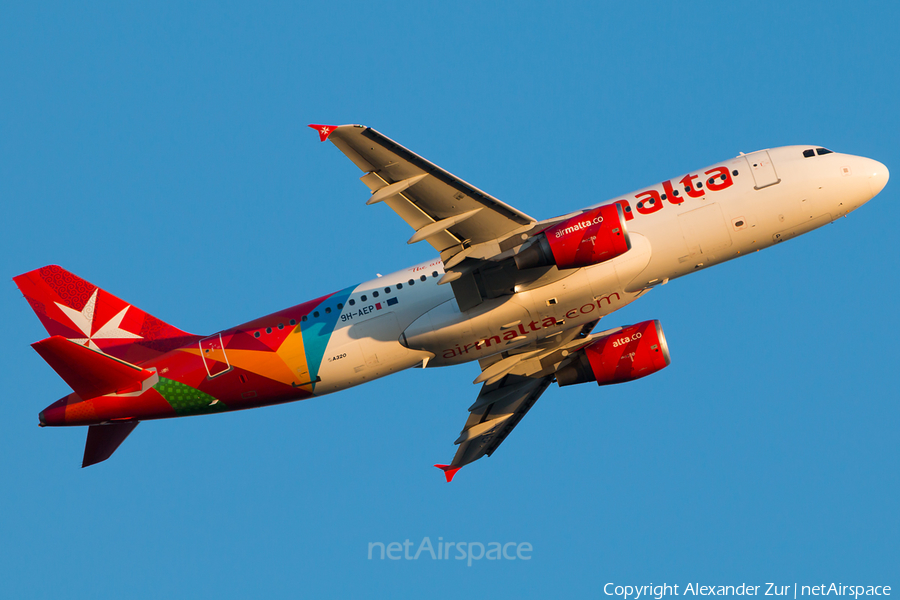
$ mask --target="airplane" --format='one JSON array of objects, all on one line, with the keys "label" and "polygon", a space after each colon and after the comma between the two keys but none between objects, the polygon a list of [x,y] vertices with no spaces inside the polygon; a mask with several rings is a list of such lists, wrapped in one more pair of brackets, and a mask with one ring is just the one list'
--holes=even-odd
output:
[{"label": "airplane", "polygon": [[494,452],[554,381],[561,387],[589,382],[606,385],[629,382],[656,372],[671,364],[667,342],[659,321],[651,320],[594,332],[599,320],[673,279],[780,243],[842,218],[881,192],[890,176],[882,163],[812,145],[779,147],[743,154],[589,207],[539,221],[458,178],[369,127],[309,125],[359,167],[369,192],[367,204],[385,204],[414,229],[408,243],[428,242],[438,254],[435,259],[379,277],[209,335],[188,334],[56,265],[46,266],[13,278],[50,336],[31,345],[74,391],[39,413],[40,426],[88,426],[82,468],[107,460],[141,421],[239,410],[323,396],[413,367],[432,368],[478,361],[482,371],[473,382],[482,385],[455,443],[459,447],[449,464],[437,464],[449,483],[460,468]]}]

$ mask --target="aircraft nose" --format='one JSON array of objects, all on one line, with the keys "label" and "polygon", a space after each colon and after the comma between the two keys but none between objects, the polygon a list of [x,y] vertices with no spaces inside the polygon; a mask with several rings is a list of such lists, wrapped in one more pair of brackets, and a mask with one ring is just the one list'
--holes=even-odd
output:
[{"label": "aircraft nose", "polygon": [[871,191],[873,197],[882,191],[889,179],[889,171],[885,165],[877,161],[873,160],[869,172],[869,184]]}]

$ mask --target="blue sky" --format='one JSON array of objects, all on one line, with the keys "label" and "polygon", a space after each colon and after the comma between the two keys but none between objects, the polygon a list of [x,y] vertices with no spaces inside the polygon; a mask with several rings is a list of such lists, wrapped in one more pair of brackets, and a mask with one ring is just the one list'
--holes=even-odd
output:
[{"label": "blue sky", "polygon": [[[815,144],[878,159],[898,174],[899,10],[895,3],[531,3],[334,2],[324,5],[216,3],[7,4],[0,26],[0,195],[4,209],[2,247],[5,401],[0,404],[5,489],[0,529],[0,591],[6,597],[59,598],[460,596],[599,597],[605,583],[810,584],[837,582],[900,587],[897,337],[897,183],[846,219],[766,251],[670,283],[609,318],[610,325],[659,318],[674,357],[670,368],[641,381],[614,387],[551,387],[495,455],[464,469],[450,486],[431,464],[449,461],[476,388],[477,366],[410,371],[326,398],[245,412],[142,424],[109,462],[81,471],[84,429],[38,429],[36,413],[69,389],[27,345],[46,335],[9,278],[55,262],[155,315],[191,332],[211,332],[432,257],[429,246],[406,246],[410,231],[385,205],[368,206],[357,168],[305,126],[309,123],[365,123],[533,217],[552,217],[747,151],[788,144]],[[529,542],[530,561],[369,561],[367,545],[426,538],[462,542]]]}]

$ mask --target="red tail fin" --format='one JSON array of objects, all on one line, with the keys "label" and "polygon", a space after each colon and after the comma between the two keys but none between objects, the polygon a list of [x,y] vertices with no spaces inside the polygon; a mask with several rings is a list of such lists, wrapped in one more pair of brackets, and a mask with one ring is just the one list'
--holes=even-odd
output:
[{"label": "red tail fin", "polygon": [[77,343],[132,363],[140,363],[200,338],[167,324],[58,266],[51,265],[14,277],[15,282],[51,336],[61,336]]}]

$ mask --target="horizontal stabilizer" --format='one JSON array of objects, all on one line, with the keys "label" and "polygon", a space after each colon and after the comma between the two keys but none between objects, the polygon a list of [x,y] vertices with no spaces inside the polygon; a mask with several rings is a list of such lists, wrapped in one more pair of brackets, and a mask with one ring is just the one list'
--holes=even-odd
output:
[{"label": "horizontal stabilizer", "polygon": [[83,460],[82,468],[104,461],[109,458],[134,429],[138,426],[138,421],[98,425],[90,426],[88,432]]},{"label": "horizontal stabilizer", "polygon": [[454,476],[459,470],[462,467],[455,467],[450,465],[446,465],[436,464],[434,466],[444,471],[447,483],[451,482]]},{"label": "horizontal stabilizer", "polygon": [[118,392],[122,393],[140,390],[142,382],[152,376],[153,372],[131,364],[74,342],[60,336],[54,336],[31,345],[38,353],[83,400]]}]

